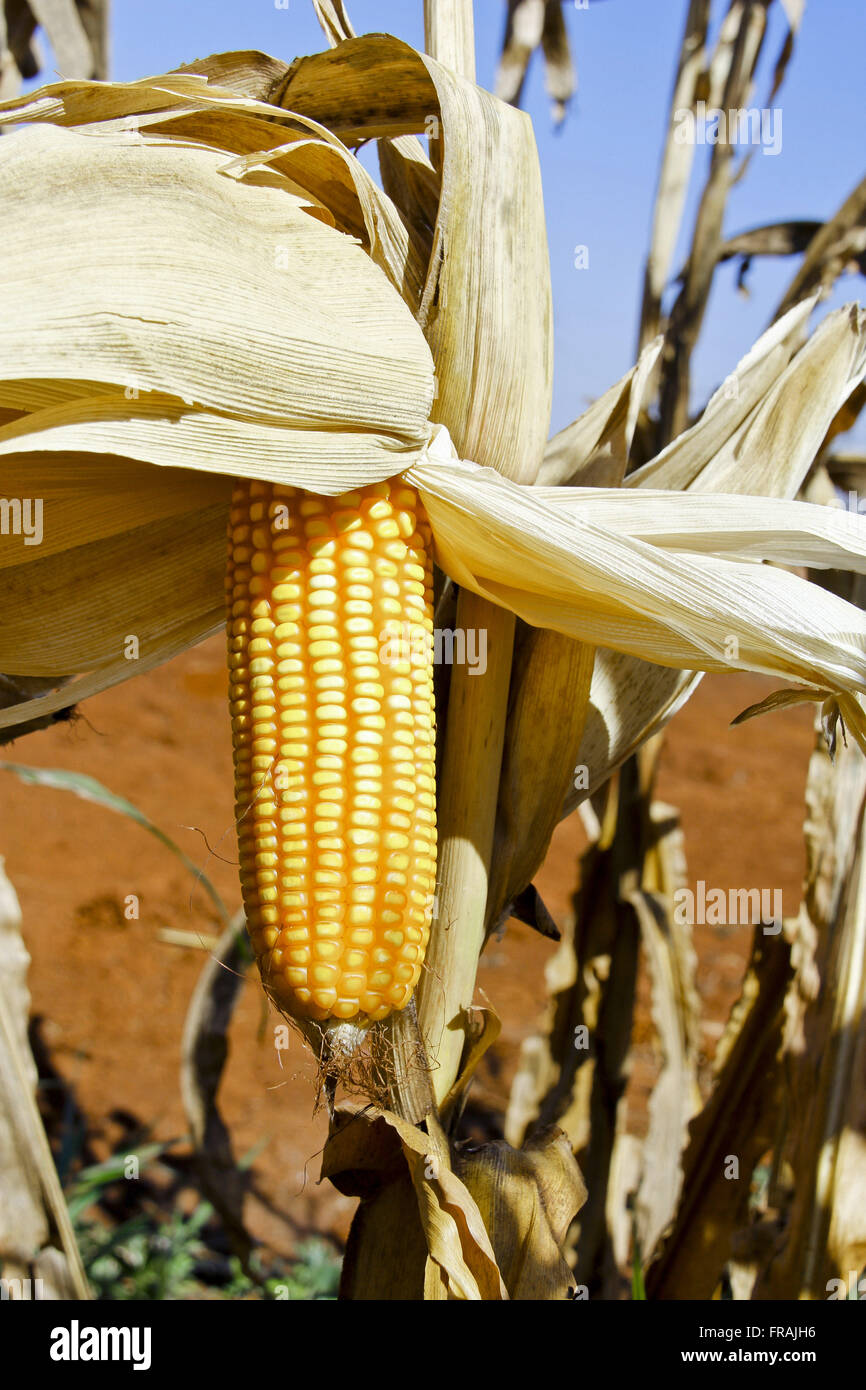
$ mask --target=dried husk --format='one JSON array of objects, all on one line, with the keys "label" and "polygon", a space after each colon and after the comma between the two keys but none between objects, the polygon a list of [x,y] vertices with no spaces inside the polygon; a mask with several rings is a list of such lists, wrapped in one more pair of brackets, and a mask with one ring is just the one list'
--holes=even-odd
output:
[{"label": "dried husk", "polygon": [[52,1299],[89,1299],[91,1295],[78,1250],[54,1162],[36,1102],[36,1067],[28,1041],[30,997],[26,979],[30,961],[21,933],[21,913],[14,889],[6,876],[0,858],[0,1169],[3,1186],[3,1201],[0,1205],[0,1278],[28,1281],[19,1287],[24,1297],[40,1297],[38,1280],[42,1281],[41,1296]]}]

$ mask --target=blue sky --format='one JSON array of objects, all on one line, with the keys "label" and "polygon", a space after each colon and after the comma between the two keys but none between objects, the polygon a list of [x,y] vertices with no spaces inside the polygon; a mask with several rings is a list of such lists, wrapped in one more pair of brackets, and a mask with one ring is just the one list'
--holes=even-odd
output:
[{"label": "blue sky", "polygon": [[[580,88],[563,129],[554,133],[538,54],[523,97],[536,129],[544,188],[554,290],[556,353],[553,430],[567,423],[633,364],[642,278],[661,148],[686,0],[594,0],[589,10],[564,4]],[[781,109],[782,146],[777,157],[756,151],[745,177],[730,198],[726,227],[728,235],[768,221],[830,216],[862,175],[864,150],[863,61],[866,54],[866,0],[807,0],[806,14],[785,85],[772,104]],[[236,48],[259,48],[286,61],[325,46],[309,0],[288,0],[288,8],[277,8],[277,0],[112,0],[112,77],[127,80],[159,72],[212,52]],[[798,263],[790,258],[753,262],[748,299],[736,293],[733,265],[719,271],[693,373],[694,405],[700,405],[762,331]],[[357,32],[386,31],[423,46],[422,0],[346,0]],[[505,0],[474,0],[478,82],[491,88],[503,30]],[[771,24],[754,105],[761,105],[785,30],[779,3],[771,6]],[[849,275],[821,313],[852,299],[866,300],[863,278]],[[575,246],[588,247],[588,269],[575,270]],[[845,442],[866,443],[866,421]],[[726,0],[714,0],[716,22],[727,7]],[[710,151],[698,151],[700,168]]]}]

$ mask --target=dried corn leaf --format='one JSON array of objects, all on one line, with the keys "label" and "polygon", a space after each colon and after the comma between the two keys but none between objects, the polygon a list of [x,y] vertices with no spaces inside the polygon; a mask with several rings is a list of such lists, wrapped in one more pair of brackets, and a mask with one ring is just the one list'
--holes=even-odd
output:
[{"label": "dried corn leaf", "polygon": [[509,902],[529,884],[544,859],[559,818],[562,802],[574,783],[574,769],[583,736],[595,651],[593,647],[544,629],[524,627],[513,665],[510,700],[499,785],[496,827],[485,922],[490,931]]},{"label": "dried corn leaf", "polygon": [[58,67],[73,77],[106,78],[108,0],[29,0],[6,0],[0,8],[0,100],[13,96],[20,86],[21,79],[33,79],[37,74],[44,58],[35,32],[40,26],[49,40]]},{"label": "dried corn leaf", "polygon": [[467,1030],[467,1045],[461,1060],[460,1072],[455,1082],[439,1108],[439,1117],[452,1128],[451,1114],[465,1096],[470,1082],[483,1058],[496,1041],[501,1031],[501,1020],[493,1008],[472,1009]]},{"label": "dried corn leaf", "polygon": [[90,1299],[90,1293],[49,1145],[36,1102],[36,1067],[27,1041],[30,998],[26,980],[30,959],[21,935],[21,915],[15,891],[6,876],[0,858],[0,1154],[4,1199],[0,1207],[0,1271],[5,1279],[30,1279],[35,1266],[48,1269],[39,1256],[48,1246],[50,1225],[58,1232],[63,1249],[49,1275],[49,1297]]},{"label": "dried corn leaf", "polygon": [[[734,177],[735,144],[721,140],[712,146],[709,169],[698,207],[690,253],[682,278],[682,287],[671,311],[666,331],[666,351],[660,403],[660,439],[666,443],[681,433],[688,424],[691,359],[703,322],[720,249],[725,208]],[[709,107],[732,111],[747,107],[767,25],[767,6],[754,0],[733,0],[722,24],[709,70]]]},{"label": "dried corn leaf", "polygon": [[[807,787],[807,867],[805,900],[795,927],[794,960],[797,972],[786,997],[786,1049],[789,1053],[787,1124],[781,1156],[791,1164],[797,1177],[780,1246],[758,1280],[757,1297],[824,1298],[833,1287],[828,1280],[841,1279],[845,1298],[866,1262],[866,1227],[864,1223],[864,1132],[863,1083],[866,1052],[866,876],[863,848],[866,835],[866,770],[855,749],[838,749],[834,768],[827,748],[819,744],[812,756]],[[840,576],[838,583],[862,603],[864,595],[862,579],[851,584]]]},{"label": "dried corn leaf", "polygon": [[[551,489],[542,504],[537,488],[519,488],[495,472],[445,460],[411,467],[405,476],[419,488],[432,523],[440,564],[458,583],[518,613],[525,620],[592,644],[614,646],[662,665],[698,666],[704,670],[751,669],[824,688],[866,690],[866,619],[856,609],[787,572],[746,562],[665,550],[570,517],[570,489]],[[726,639],[735,635],[738,654],[726,656]],[[786,530],[785,508],[780,506],[778,527]],[[688,495],[679,498],[685,512],[692,499]],[[573,606],[578,592],[582,600],[580,608]]]},{"label": "dried corn leaf", "polygon": [[683,215],[694,158],[695,144],[676,139],[682,111],[695,111],[705,64],[705,50],[710,13],[710,0],[690,0],[671,100],[668,129],[656,194],[650,247],[646,263],[639,346],[644,347],[658,334],[662,320],[661,310],[662,296],[669,277]]},{"label": "dried corn leaf", "polygon": [[[668,551],[700,553],[736,560],[759,560],[818,569],[836,567],[862,573],[866,567],[866,529],[857,515],[824,506],[755,495],[744,510],[740,495],[691,493],[685,498],[676,493],[646,488],[640,491],[641,507],[635,508],[636,497],[625,489],[573,488],[563,491],[538,488],[534,491],[563,514],[572,516],[576,523],[587,521],[620,534],[627,534]],[[840,555],[845,555],[844,566],[840,565]]]},{"label": "dried corn leaf", "polygon": [[331,47],[335,47],[342,41],[355,37],[355,32],[352,26],[342,0],[313,0],[313,5],[320,24]]},{"label": "dried corn leaf", "polygon": [[567,1298],[575,1280],[562,1252],[571,1222],[586,1200],[586,1188],[565,1133],[555,1127],[534,1136],[521,1151],[513,1149],[501,1141],[458,1153],[455,1165],[464,1185],[476,1202],[486,1228],[490,1231],[495,1256],[511,1300],[548,1301]]},{"label": "dried corn leaf", "polygon": [[704,673],[686,673],[660,667],[625,654],[599,648],[596,653],[584,734],[578,752],[571,786],[562,804],[560,818],[565,817],[606,784],[613,773],[647,741],[662,730],[693,694]]},{"label": "dried corn leaf", "polygon": [[0,108],[0,122],[46,121],[145,145],[152,143],[187,142],[239,156],[221,165],[221,172],[232,177],[259,177],[269,169],[273,184],[279,171],[283,188],[302,197],[306,212],[356,237],[401,293],[417,306],[427,262],[418,249],[411,229],[358,161],[328,129],[307,117],[283,111],[267,102],[268,94],[284,85],[288,67],[255,53],[214,56],[170,75],[128,84],[59,83],[43,89],[36,99],[23,98]]},{"label": "dried corn leaf", "polygon": [[[786,392],[781,382],[786,368],[805,341],[808,317],[817,300],[812,298],[797,306],[762,335],[712,396],[697,422],[642,467],[627,477],[624,485],[632,489],[647,486],[692,490],[705,470],[724,448],[729,458],[739,456],[739,451],[730,445],[754,411],[773,390],[782,388],[786,404],[793,406],[795,397],[789,386]],[[763,480],[767,486],[758,490],[765,495],[778,495],[773,483],[778,462],[772,467],[774,455],[763,456]],[[814,354],[814,339],[802,350]],[[732,476],[729,481],[729,490],[736,490]]]},{"label": "dried corn leaf", "polygon": [[576,89],[576,76],[563,16],[561,0],[508,0],[506,27],[495,83],[495,92],[502,100],[516,105],[520,103],[527,70],[534,52],[541,47],[544,56],[546,87],[553,100],[553,115],[555,124],[560,124],[565,117],[567,106]]},{"label": "dried corn leaf", "polygon": [[555,125],[560,125],[565,118],[568,106],[577,89],[577,75],[571,52],[562,6],[559,0],[547,0],[541,42],[545,65],[545,85],[553,103],[553,119]]},{"label": "dried corn leaf", "polygon": [[655,891],[630,894],[640,925],[642,942],[652,984],[652,1015],[663,1053],[662,1068],[648,1104],[648,1132],[641,1148],[639,1178],[636,1191],[636,1217],[643,1259],[650,1260],[657,1241],[674,1217],[683,1179],[680,1158],[685,1143],[688,1123],[701,1107],[702,1101],[697,1081],[697,1064],[699,1044],[699,1003],[694,983],[696,958],[689,928],[675,923],[672,908],[674,891],[685,884],[685,862],[678,819],[673,808],[654,802],[649,812],[657,837],[649,850],[653,864],[644,864],[645,884],[656,867],[658,880]]},{"label": "dried corn leaf", "polygon": [[537,155],[530,120],[428,57],[385,35],[375,35],[342,43],[334,51],[297,60],[279,94],[279,104],[318,120],[344,139],[394,136],[426,130],[428,116],[438,114],[442,124],[442,189],[432,255],[419,316],[434,356],[438,387],[433,418],[446,423],[461,456],[475,459],[518,481],[532,481],[538,471],[548,430],[552,387],[552,322],[548,256]]},{"label": "dried corn leaf", "polygon": [[[125,663],[127,676],[144,668],[142,663],[153,654],[182,649],[181,643],[204,638],[224,623],[224,600],[220,603],[219,588],[224,582],[226,505],[218,503],[199,510],[191,508],[182,513],[3,570],[4,604],[0,619],[0,668],[23,674],[58,676],[108,667],[116,660]],[[117,574],[124,573],[124,585],[117,585]],[[67,694],[66,703],[82,697]]]},{"label": "dried corn leaf", "polygon": [[[399,1194],[405,1169],[394,1165],[395,1148],[388,1138],[388,1131],[395,1133],[410,1175],[428,1253],[424,1278],[424,1297],[477,1301],[507,1298],[489,1238],[476,1203],[458,1176],[452,1170],[448,1146],[432,1115],[428,1119],[429,1134],[388,1112],[369,1107],[363,1112],[343,1113],[338,1129],[329,1140],[323,1156],[322,1175],[330,1178],[342,1191],[360,1191],[367,1201],[375,1201],[395,1189],[390,1201],[381,1205],[375,1216],[372,1207],[365,1217],[376,1221],[376,1230],[392,1230],[396,1209],[403,1201]],[[417,1278],[403,1260],[398,1262],[406,1279]],[[392,1270],[384,1278],[385,1287],[394,1288]],[[354,1245],[350,1236],[348,1257]],[[371,1175],[365,1184],[364,1173]]]},{"label": "dried corn leaf", "polygon": [[757,256],[786,256],[803,252],[823,224],[813,221],[799,220],[775,223],[755,228],[726,240],[720,249],[719,256],[720,264],[737,257],[743,258],[737,274],[737,288],[742,291],[746,289],[745,281],[753,258]]},{"label": "dried corn leaf", "polygon": [[[13,678],[0,672],[0,710],[16,705],[20,706],[31,699],[37,698],[55,689],[59,683],[56,678],[29,677],[17,676]],[[51,726],[62,715],[48,714],[38,719],[18,722],[0,731],[0,746],[4,746],[27,733],[34,732]],[[71,714],[71,710],[66,706],[66,710]]]},{"label": "dried corn leaf", "polygon": [[0,707],[0,729],[16,729],[35,720],[42,720],[58,711],[64,710],[98,693],[163,664],[187,649],[225,627],[224,605],[218,610],[200,611],[177,626],[172,626],[168,634],[148,650],[140,652],[133,669],[129,660],[114,653],[104,664],[93,671],[76,677],[70,676],[54,678],[50,684],[62,686],[51,694],[34,696],[6,708]]},{"label": "dried corn leaf", "polygon": [[639,413],[645,399],[648,383],[660,353],[663,340],[659,337],[648,345],[633,368],[571,424],[548,441],[537,482],[546,486],[618,486],[625,476]]},{"label": "dried corn leaf", "polygon": [[[0,145],[0,176],[8,192],[1,215],[4,244],[14,249],[4,259],[3,292],[9,323],[0,348],[0,377],[70,378],[110,382],[138,393],[112,416],[108,404],[68,401],[4,426],[0,450],[81,449],[165,458],[164,430],[197,414],[210,446],[211,468],[242,475],[253,466],[243,442],[245,426],[257,427],[257,445],[269,439],[311,488],[342,490],[324,465],[324,432],[332,432],[334,456],[346,458],[360,445],[367,453],[370,480],[390,475],[402,451],[407,462],[424,443],[433,384],[429,354],[407,308],[358,246],[304,214],[298,201],[283,191],[220,178],[220,155],[201,149],[126,146],[49,127],[22,131]],[[53,206],[51,222],[37,216],[47,197]],[[148,403],[149,391],[181,399]],[[196,427],[190,419],[191,446],[197,441]]]},{"label": "dried corn leaf", "polygon": [[155,487],[153,468],[109,455],[83,454],[76,457],[60,454],[38,456],[26,455],[8,458],[2,464],[4,496],[27,498],[37,474],[43,509],[42,533],[38,546],[29,545],[25,534],[8,534],[0,551],[0,572],[9,567],[39,561],[129,533],[131,517],[138,526],[192,516],[207,507],[227,506],[232,484],[226,477],[173,467],[158,475],[159,486]]},{"label": "dried corn leaf", "polygon": [[[695,426],[644,467],[626,478],[626,488],[687,489],[689,493],[747,492],[782,498],[795,497],[812,463],[825,432],[863,373],[866,338],[862,326],[847,309],[829,315],[805,346],[797,351],[814,299],[795,306],[757,341],[729,379],[737,389],[720,388]],[[645,739],[660,731],[692,694],[701,676],[678,676],[620,653],[597,651],[585,735],[577,761],[587,772],[564,800],[562,815],[568,814],[580,800],[597,788]],[[784,447],[779,444],[779,430],[785,430]]]},{"label": "dried corn leaf", "polygon": [[81,18],[76,0],[28,0],[29,6],[37,22],[44,30],[51,44],[58,68],[73,78],[86,78],[93,75],[93,55],[90,42]]},{"label": "dried corn leaf", "polygon": [[866,177],[857,184],[833,217],[822,225],[808,245],[803,262],[776,310],[775,319],[779,318],[798,302],[818,289],[826,293],[841,273],[864,252],[864,230],[866,226]]},{"label": "dried corn leaf", "polygon": [[495,93],[503,101],[515,103],[519,102],[530,59],[541,42],[547,0],[508,0],[505,34],[496,77]]},{"label": "dried corn leaf", "polygon": [[696,460],[675,446],[629,479],[630,486],[688,486],[690,491],[748,493],[790,498],[795,496],[824,439],[832,420],[862,379],[866,368],[866,315],[853,304],[829,314],[749,416],[718,450],[706,456],[699,474],[684,484],[681,472],[670,461],[676,456],[680,470],[685,463],[687,475]]},{"label": "dried corn leaf", "polygon": [[740,999],[716,1054],[718,1080],[710,1099],[690,1126],[690,1140],[683,1159],[683,1194],[673,1226],[646,1278],[649,1299],[712,1299],[734,1250],[733,1233],[746,1224],[752,1172],[775,1136],[780,1096],[778,1059],[781,1052],[786,992],[792,976],[790,943],[781,936],[764,937],[759,926]]}]

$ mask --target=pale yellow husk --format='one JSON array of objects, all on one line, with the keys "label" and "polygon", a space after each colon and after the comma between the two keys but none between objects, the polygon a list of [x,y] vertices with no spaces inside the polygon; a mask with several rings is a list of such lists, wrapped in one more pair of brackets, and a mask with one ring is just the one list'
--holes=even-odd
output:
[{"label": "pale yellow husk", "polygon": [[[5,137],[0,148],[4,258],[2,290],[9,318],[0,346],[0,467],[4,494],[45,498],[47,522],[44,546],[9,536],[4,577],[13,597],[0,622],[0,670],[51,677],[90,672],[88,692],[129,674],[122,639],[135,632],[150,664],[214,630],[220,622],[222,527],[228,475],[251,474],[331,493],[400,472],[421,489],[432,522],[439,562],[456,581],[539,626],[662,665],[692,670],[750,669],[826,692],[866,693],[866,619],[848,604],[761,560],[861,568],[866,527],[859,517],[821,516],[801,504],[660,493],[656,487],[716,485],[727,458],[766,455],[769,416],[777,435],[788,391],[816,381],[826,409],[836,408],[864,369],[863,324],[844,310],[795,356],[803,315],[794,310],[740,366],[743,393],[732,402],[719,393],[694,431],[639,474],[627,491],[522,486],[518,478],[536,467],[540,410],[529,411],[520,448],[495,433],[490,360],[484,362],[484,415],[461,395],[448,408],[499,471],[460,460],[443,427],[430,424],[445,396],[466,390],[458,340],[423,333],[387,271],[370,254],[374,196],[333,133],[321,135],[320,116],[355,137],[384,129],[360,62],[345,75],[350,40],[293,77],[303,120],[288,132],[262,119],[265,103],[184,73],[136,84],[64,84],[6,107],[8,119],[44,122]],[[407,133],[427,95],[446,113],[481,98],[476,89],[392,39],[376,50],[405,97],[403,116],[390,119],[389,133]],[[311,145],[342,168],[367,245],[344,229],[351,214],[321,220],[322,204],[301,186],[322,178],[296,158]],[[472,267],[439,247],[436,295],[464,293],[472,288]],[[203,113],[220,116],[232,154],[269,123],[271,146],[258,160],[248,147],[241,167],[216,146],[220,123],[198,128]],[[627,449],[643,387],[617,407]],[[2,714],[6,724],[69,700],[68,692]],[[343,106],[321,81],[342,55]],[[452,153],[448,176],[457,184],[473,175],[472,159]],[[822,420],[799,426],[800,455],[813,448]],[[499,304],[486,326],[491,338],[519,305]],[[131,131],[118,128],[132,113],[153,123]],[[287,151],[295,156],[291,180],[279,163]]]}]

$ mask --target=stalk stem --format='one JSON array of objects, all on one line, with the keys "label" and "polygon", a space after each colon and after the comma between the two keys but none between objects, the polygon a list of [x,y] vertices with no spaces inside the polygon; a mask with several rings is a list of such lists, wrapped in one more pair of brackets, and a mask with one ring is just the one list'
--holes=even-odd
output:
[{"label": "stalk stem", "polygon": [[425,0],[424,7],[425,31],[425,48],[428,54],[470,81],[475,81],[475,56],[473,7],[472,0]]},{"label": "stalk stem", "polygon": [[452,672],[439,805],[440,849],[437,876],[437,912],[417,995],[420,1030],[435,1062],[431,1082],[440,1104],[456,1080],[465,1039],[465,1016],[473,997],[479,955],[483,945],[491,858],[507,710],[515,624],[514,615],[466,590],[460,592],[457,610],[457,630],[485,630],[487,634],[487,668],[483,675],[474,674],[467,665],[455,665]]}]

